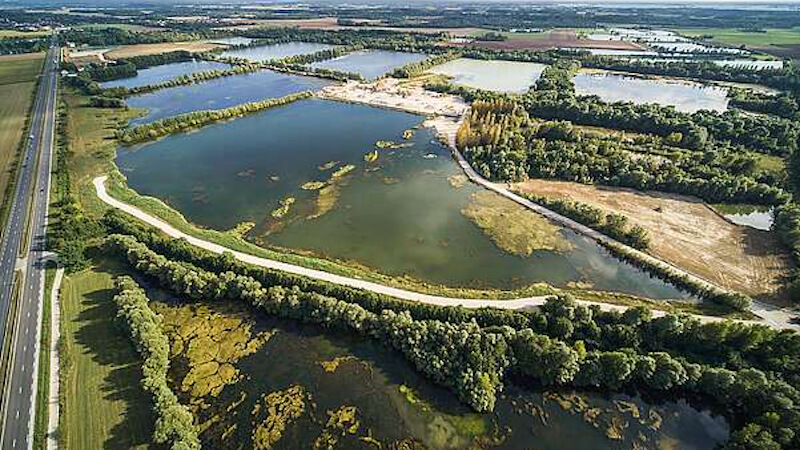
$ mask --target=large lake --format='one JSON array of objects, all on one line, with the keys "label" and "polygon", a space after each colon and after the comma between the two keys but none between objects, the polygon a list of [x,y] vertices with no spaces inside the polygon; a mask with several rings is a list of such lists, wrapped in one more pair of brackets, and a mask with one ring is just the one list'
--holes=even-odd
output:
[{"label": "large lake", "polygon": [[[229,122],[212,125],[194,133],[175,135],[141,147],[119,149],[117,162],[132,188],[143,194],[161,198],[196,224],[221,230],[229,229],[244,221],[256,224],[246,237],[261,245],[301,250],[332,259],[354,262],[393,276],[407,275],[429,282],[454,286],[516,288],[540,281],[563,287],[578,283],[583,287],[624,292],[656,298],[683,298],[676,289],[614,259],[592,241],[557,227],[552,232],[570,245],[563,250],[535,250],[527,256],[518,256],[501,249],[461,211],[474,201],[474,194],[490,195],[483,189],[458,181],[461,171],[450,157],[449,149],[434,141],[432,131],[422,128],[404,141],[404,132],[418,126],[423,118],[412,114],[315,99],[308,99]],[[403,142],[405,148],[379,149],[376,161],[367,162],[365,157],[380,140]],[[327,183],[328,188],[320,190],[310,182]]]},{"label": "large lake", "polygon": [[150,67],[138,70],[137,75],[133,77],[108,81],[99,84],[103,88],[123,87],[130,88],[156,84],[176,78],[180,76],[201,72],[216,70],[225,70],[231,66],[223,63],[198,60],[190,61],[167,64]]},{"label": "large lake", "polygon": [[361,74],[365,79],[372,80],[388,73],[395,69],[410,63],[420,61],[428,56],[424,54],[389,51],[377,50],[366,50],[352,53],[336,58],[329,60],[313,63],[311,67],[331,69],[347,72],[353,72]]},{"label": "large lake", "polygon": [[639,78],[611,73],[579,73],[573,79],[578,95],[597,95],[603,100],[609,102],[633,102],[638,104],[657,103],[664,106],[674,106],[677,110],[690,113],[703,109],[717,111],[723,111],[727,109],[728,101],[726,89],[712,86],[705,86],[698,83],[660,79]]},{"label": "large lake", "polygon": [[542,64],[535,63],[493,60],[481,60],[460,58],[435,67],[430,70],[431,73],[446,75],[453,78],[453,83],[475,88],[500,92],[523,93],[533,86],[547,66]]},{"label": "large lake", "polygon": [[251,47],[228,50],[221,54],[222,57],[226,57],[241,58],[253,61],[265,61],[306,54],[310,54],[324,50],[335,48],[337,46],[318,43],[296,42],[277,44]]},{"label": "large lake", "polygon": [[133,126],[194,111],[225,108],[239,104],[271,98],[280,97],[307,90],[315,91],[331,83],[325,79],[285,74],[267,70],[262,70],[254,73],[217,78],[205,82],[160,90],[145,94],[131,97],[127,101],[128,106],[135,108],[146,108],[149,112],[144,116],[131,120]]}]

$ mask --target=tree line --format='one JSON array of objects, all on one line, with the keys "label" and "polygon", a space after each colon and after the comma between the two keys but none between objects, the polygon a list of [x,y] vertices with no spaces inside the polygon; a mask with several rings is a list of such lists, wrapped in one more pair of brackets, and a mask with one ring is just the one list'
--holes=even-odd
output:
[{"label": "tree line", "polygon": [[271,108],[291,103],[298,100],[311,97],[313,93],[309,91],[305,91],[282,97],[246,103],[223,109],[196,111],[176,116],[166,118],[132,128],[125,129],[118,132],[117,137],[123,144],[134,144],[157,139],[161,137],[191,129],[202,127],[215,122],[233,119]]},{"label": "tree line", "polygon": [[185,450],[200,449],[200,443],[192,412],[184,405],[180,404],[177,397],[169,386],[167,374],[169,366],[170,348],[169,342],[160,325],[161,317],[149,308],[149,300],[145,293],[133,279],[127,276],[122,276],[115,279],[118,292],[113,298],[117,308],[117,321],[126,332],[142,359],[142,378],[140,383],[143,389],[151,394],[156,421],[153,434],[153,441],[157,444],[167,445],[174,450]]},{"label": "tree line", "polygon": [[427,58],[421,61],[410,63],[396,69],[390,73],[390,76],[397,78],[411,78],[422,75],[426,71],[436,66],[443,64],[461,57],[461,53],[456,51],[452,51],[446,53],[428,56]]},{"label": "tree line", "polygon": [[136,31],[115,27],[106,27],[102,28],[92,28],[72,29],[60,32],[58,36],[62,46],[69,42],[79,45],[86,45],[94,47],[103,47],[125,45],[162,43],[167,42],[193,41],[227,36],[231,33],[210,29],[188,32],[169,30],[147,31]]},{"label": "tree line", "polygon": [[[543,308],[543,317],[555,319],[547,324],[551,333],[566,336],[567,341],[538,332],[532,328],[492,327],[482,328],[474,321],[456,323],[414,318],[410,312],[386,310],[375,313],[351,303],[292,287],[264,285],[254,278],[230,272],[215,273],[168,259],[128,236],[114,235],[107,240],[107,251],[124,257],[134,269],[166,289],[179,293],[189,301],[220,301],[225,299],[243,301],[271,315],[347,330],[378,341],[401,352],[416,369],[432,380],[452,390],[460,400],[477,411],[491,411],[507,374],[514,374],[539,384],[608,390],[635,389],[642,391],[694,395],[721,408],[735,429],[728,446],[771,445],[763,448],[791,448],[799,444],[794,431],[800,429],[798,410],[800,393],[777,372],[766,373],[755,367],[729,368],[673,356],[663,350],[650,351],[628,347],[620,331],[658,324],[660,333],[647,340],[656,342],[682,323],[680,317],[672,316],[662,320],[649,318],[646,310],[639,309],[607,317],[619,319],[616,342],[608,342],[608,349],[589,349],[583,340],[567,344],[576,335],[576,324],[596,324],[592,309],[576,306],[567,299],[549,301]],[[734,347],[742,348],[737,341],[723,340]],[[796,359],[797,342],[791,349]],[[723,324],[718,330],[734,329]],[[760,327],[747,329],[758,332]]]},{"label": "tree line", "polygon": [[596,230],[614,239],[639,250],[646,250],[651,242],[647,230],[638,225],[630,225],[628,218],[623,215],[615,213],[606,213],[600,208],[573,200],[546,197],[527,192],[518,191],[516,193],[528,199],[549,209]]},{"label": "tree line", "polygon": [[543,121],[533,118],[525,102],[509,97],[498,97],[491,100],[474,101],[470,115],[462,124],[456,135],[456,144],[475,170],[488,179],[507,181],[520,181],[530,177],[568,180],[588,184],[599,184],[628,187],[640,190],[654,190],[696,196],[713,203],[745,203],[774,205],[788,201],[789,194],[755,172],[755,159],[743,157],[735,152],[705,152],[700,155],[684,152],[658,152],[662,144],[645,139],[638,141],[613,136],[605,138],[585,135],[567,121]]},{"label": "tree line", "polygon": [[768,154],[787,155],[798,147],[800,131],[791,120],[778,117],[745,115],[735,110],[729,110],[721,113],[704,110],[689,114],[655,104],[607,103],[594,96],[576,97],[562,91],[533,91],[524,97],[525,107],[532,116],[552,120],[568,120],[576,124],[597,126],[657,135],[664,137],[677,135],[676,145],[693,150],[702,150],[726,143],[738,145]]},{"label": "tree line", "polygon": [[150,249],[172,261],[179,261],[213,272],[232,272],[252,278],[265,285],[289,288],[296,286],[303,290],[357,304],[367,310],[376,313],[388,309],[396,312],[407,311],[416,319],[462,322],[474,321],[482,327],[508,327],[518,330],[529,328],[573,345],[581,340],[587,349],[606,350],[622,347],[629,347],[641,352],[652,351],[668,351],[693,362],[717,365],[731,369],[750,368],[778,372],[793,384],[800,383],[800,336],[796,332],[777,330],[764,326],[731,321],[703,322],[690,316],[669,314],[656,318],[645,308],[633,308],[623,313],[614,310],[603,311],[596,305],[589,307],[578,305],[569,294],[558,295],[541,310],[503,310],[492,308],[469,309],[462,307],[448,307],[397,299],[381,294],[244,263],[228,252],[217,254],[192,245],[183,239],[173,239],[115,210],[107,212],[103,220],[109,234],[122,234],[130,236]]},{"label": "tree line", "polygon": [[751,90],[732,87],[728,89],[729,106],[752,112],[774,115],[789,119],[797,119],[799,110],[797,102],[793,96],[787,93],[777,93],[777,94],[758,92]]},{"label": "tree line", "polygon": [[165,53],[150,55],[142,55],[116,60],[115,62],[103,65],[99,64],[91,64],[87,68],[92,80],[100,82],[132,77],[136,76],[139,69],[160,65],[192,60],[194,58],[193,54],[187,51],[179,50]]}]

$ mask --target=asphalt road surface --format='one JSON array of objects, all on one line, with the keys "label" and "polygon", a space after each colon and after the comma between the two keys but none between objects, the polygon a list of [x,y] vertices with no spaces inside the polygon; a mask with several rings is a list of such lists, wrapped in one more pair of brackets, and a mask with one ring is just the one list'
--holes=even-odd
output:
[{"label": "asphalt road surface", "polygon": [[[3,386],[0,449],[31,449],[33,432],[42,302],[44,287],[46,214],[49,198],[51,163],[54,144],[58,59],[59,51],[54,39],[47,53],[42,76],[36,95],[30,123],[30,134],[12,203],[12,207],[0,247],[0,342],[5,342],[6,336],[13,336],[9,352],[5,386]],[[15,315],[9,319],[15,267],[22,270],[20,294]],[[28,248],[20,255],[21,247],[26,243]],[[23,238],[27,231],[29,238]]]}]

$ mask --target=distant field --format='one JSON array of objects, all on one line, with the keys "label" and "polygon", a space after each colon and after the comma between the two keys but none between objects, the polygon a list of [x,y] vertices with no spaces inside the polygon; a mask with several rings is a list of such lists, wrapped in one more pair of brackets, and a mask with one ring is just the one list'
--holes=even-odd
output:
[{"label": "distant field", "polygon": [[99,23],[97,24],[89,24],[81,26],[80,28],[85,29],[105,29],[114,28],[128,31],[139,32],[145,32],[161,30],[158,28],[132,24],[104,23]]},{"label": "distant field", "polygon": [[[36,54],[0,56],[0,196],[3,196],[12,177],[12,166],[20,141],[23,136],[25,120],[33,97],[37,76],[41,70],[44,56],[41,52]],[[5,210],[4,204],[0,212]],[[0,197],[4,201],[5,197]]]},{"label": "distant field", "polygon": [[800,44],[800,28],[795,28],[786,29],[767,29],[765,33],[751,32],[730,28],[702,28],[680,29],[674,30],[684,35],[690,36],[713,35],[712,42],[734,46],[746,45],[747,46],[760,47],[774,45],[779,46]]},{"label": "distant field", "polygon": [[579,37],[575,30],[569,29],[555,29],[539,33],[501,33],[509,39],[502,41],[493,41],[477,42],[471,45],[487,48],[503,50],[517,50],[521,49],[540,50],[555,48],[596,48],[626,50],[642,50],[641,45],[632,42],[583,39]]},{"label": "distant field", "polygon": [[30,32],[14,30],[0,30],[0,38],[7,38],[30,37],[39,37],[48,35],[51,33],[48,31],[36,31]]},{"label": "distant field", "polygon": [[112,59],[127,58],[137,56],[157,54],[181,50],[192,52],[203,52],[225,46],[205,41],[192,41],[190,42],[178,42],[130,45],[118,47],[104,54],[107,59]]},{"label": "distant field", "polygon": [[65,449],[111,449],[146,448],[151,439],[153,421],[149,396],[140,388],[141,362],[128,338],[114,321],[116,310],[112,300],[114,289],[112,273],[99,269],[88,269],[70,276],[64,280],[61,290],[62,357],[68,361],[69,370],[62,374],[62,406],[59,430],[64,434]]}]

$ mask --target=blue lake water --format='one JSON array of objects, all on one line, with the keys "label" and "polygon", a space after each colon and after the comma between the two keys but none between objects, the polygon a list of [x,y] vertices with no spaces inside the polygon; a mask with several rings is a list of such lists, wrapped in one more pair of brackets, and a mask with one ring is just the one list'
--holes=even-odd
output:
[{"label": "blue lake water", "polygon": [[639,104],[656,103],[663,106],[673,106],[679,111],[691,113],[702,109],[716,111],[726,111],[728,102],[727,90],[716,86],[707,86],[692,82],[634,77],[612,73],[603,72],[601,73],[579,73],[573,79],[577,93],[581,95],[597,95],[603,100],[609,102],[633,102]]},{"label": "blue lake water", "polygon": [[223,63],[199,60],[160,65],[138,70],[137,75],[133,77],[108,81],[99,84],[103,88],[123,87],[130,88],[156,84],[176,78],[183,75],[187,75],[195,73],[216,70],[225,70],[231,66]]},{"label": "blue lake water", "polygon": [[144,116],[132,120],[131,125],[138,125],[194,111],[225,108],[244,103],[283,96],[307,90],[315,91],[329,85],[330,81],[317,78],[285,74],[267,70],[246,74],[219,78],[200,83],[164,89],[129,98],[126,103],[132,108],[146,108],[149,112]]},{"label": "blue lake water", "polygon": [[367,50],[353,53],[329,60],[313,63],[311,67],[331,69],[347,72],[353,72],[361,74],[366,79],[371,80],[382,76],[395,69],[410,63],[420,61],[425,59],[428,55],[417,53],[412,53],[377,50]]},{"label": "blue lake water", "polygon": [[[255,223],[247,238],[258,244],[310,252],[321,257],[354,262],[394,276],[406,275],[433,283],[455,286],[513,288],[541,281],[564,287],[576,282],[599,289],[617,291],[657,298],[681,298],[685,297],[673,287],[613,258],[593,241],[565,229],[553,229],[569,243],[567,250],[536,250],[528,256],[518,256],[501,249],[463,212],[477,194],[493,196],[475,185],[453,182],[462,173],[447,148],[435,141],[432,130],[419,128],[409,140],[403,138],[405,131],[419,126],[424,118],[411,114],[310,98],[228,122],[216,124],[188,134],[179,134],[142,146],[119,149],[117,162],[132,188],[145,195],[157,196],[198,224],[220,230],[229,229],[242,221]],[[377,159],[371,162],[364,159],[380,139],[406,143],[404,148],[379,150]],[[275,213],[286,198],[293,198],[289,210],[277,217]],[[326,189],[308,188],[309,181],[326,183]],[[333,172],[350,167],[345,175],[334,178]]]},{"label": "blue lake water", "polygon": [[254,61],[265,61],[300,55],[309,54],[329,49],[335,48],[337,46],[318,43],[296,42],[278,44],[234,49],[223,52],[220,56],[227,57],[242,58]]}]

